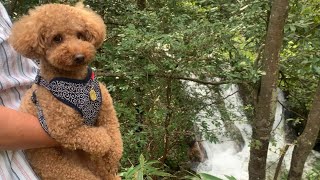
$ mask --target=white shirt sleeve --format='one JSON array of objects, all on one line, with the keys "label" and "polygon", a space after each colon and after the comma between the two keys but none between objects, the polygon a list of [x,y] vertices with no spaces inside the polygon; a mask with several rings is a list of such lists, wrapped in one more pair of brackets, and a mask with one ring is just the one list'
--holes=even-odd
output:
[{"label": "white shirt sleeve", "polygon": [[0,104],[13,109],[18,109],[21,98],[25,92],[30,86],[33,82],[36,75],[37,67],[35,63],[31,60],[27,58],[23,57],[19,54],[11,47],[7,41],[10,34],[12,24],[2,4],[0,2]]},{"label": "white shirt sleeve", "polygon": [[[10,34],[10,31],[12,24],[8,15],[3,5],[0,2],[0,104],[13,109],[17,109],[19,106],[22,97],[25,92],[30,86],[33,82],[36,75],[36,71],[37,67],[35,63],[31,60],[24,57],[16,53],[12,47],[8,44],[7,40]],[[34,180],[38,179],[25,158],[23,151],[0,151],[0,180]]]}]

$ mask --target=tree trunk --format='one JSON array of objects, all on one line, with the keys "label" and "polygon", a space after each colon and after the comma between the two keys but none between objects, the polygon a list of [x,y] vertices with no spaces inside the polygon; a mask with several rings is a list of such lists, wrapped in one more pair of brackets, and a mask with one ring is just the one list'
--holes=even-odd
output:
[{"label": "tree trunk", "polygon": [[170,124],[172,119],[173,112],[171,104],[172,104],[172,80],[171,78],[167,78],[166,96],[166,108],[167,112],[164,123],[164,128],[165,132],[164,137],[163,154],[159,161],[163,164],[164,164],[167,159],[170,147],[170,137],[171,133],[169,129]]},{"label": "tree trunk", "polygon": [[269,18],[269,22],[265,45],[262,57],[262,69],[266,74],[261,76],[261,83],[260,92],[258,96],[258,100],[252,125],[252,140],[250,152],[250,157],[248,171],[249,169],[249,180],[264,180],[266,176],[266,162],[269,143],[271,129],[274,120],[277,96],[276,95],[276,86],[278,77],[279,61],[279,53],[282,45],[283,37],[283,31],[288,9],[288,0],[274,0],[272,3],[271,14]]},{"label": "tree trunk", "polygon": [[302,134],[299,137],[296,145],[293,151],[290,170],[288,176],[288,180],[300,180],[302,177],[304,165],[306,160],[314,145],[317,138],[318,133],[320,129],[320,110],[319,112],[320,106],[320,82],[319,80],[318,85],[310,112],[309,113],[307,123]]}]

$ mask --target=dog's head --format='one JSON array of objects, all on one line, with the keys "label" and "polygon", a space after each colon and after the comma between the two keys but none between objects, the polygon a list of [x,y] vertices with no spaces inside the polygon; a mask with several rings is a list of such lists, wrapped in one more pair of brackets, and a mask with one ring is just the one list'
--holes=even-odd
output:
[{"label": "dog's head", "polygon": [[97,48],[101,46],[105,38],[106,32],[106,28],[104,22],[101,17],[91,10],[79,5],[75,7],[61,4],[46,4],[29,11],[29,14],[24,16],[13,25],[11,37],[9,37],[9,41],[16,51],[26,57],[42,61],[46,61],[54,67],[60,69],[70,71],[86,65],[93,60]]}]

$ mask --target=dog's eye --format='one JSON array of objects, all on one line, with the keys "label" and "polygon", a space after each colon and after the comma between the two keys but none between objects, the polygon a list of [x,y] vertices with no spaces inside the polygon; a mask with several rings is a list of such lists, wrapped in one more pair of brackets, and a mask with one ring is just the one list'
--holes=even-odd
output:
[{"label": "dog's eye", "polygon": [[77,38],[84,41],[87,41],[87,39],[84,33],[80,32],[77,33]]},{"label": "dog's eye", "polygon": [[56,34],[53,38],[53,41],[56,43],[61,43],[63,41],[63,37],[59,34],[57,36]]}]

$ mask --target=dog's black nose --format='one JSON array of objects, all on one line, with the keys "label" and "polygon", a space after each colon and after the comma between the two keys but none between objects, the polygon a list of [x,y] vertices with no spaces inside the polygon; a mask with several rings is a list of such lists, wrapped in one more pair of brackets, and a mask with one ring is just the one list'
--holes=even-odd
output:
[{"label": "dog's black nose", "polygon": [[83,63],[85,59],[84,55],[82,54],[79,54],[75,55],[75,62],[79,64]]}]

